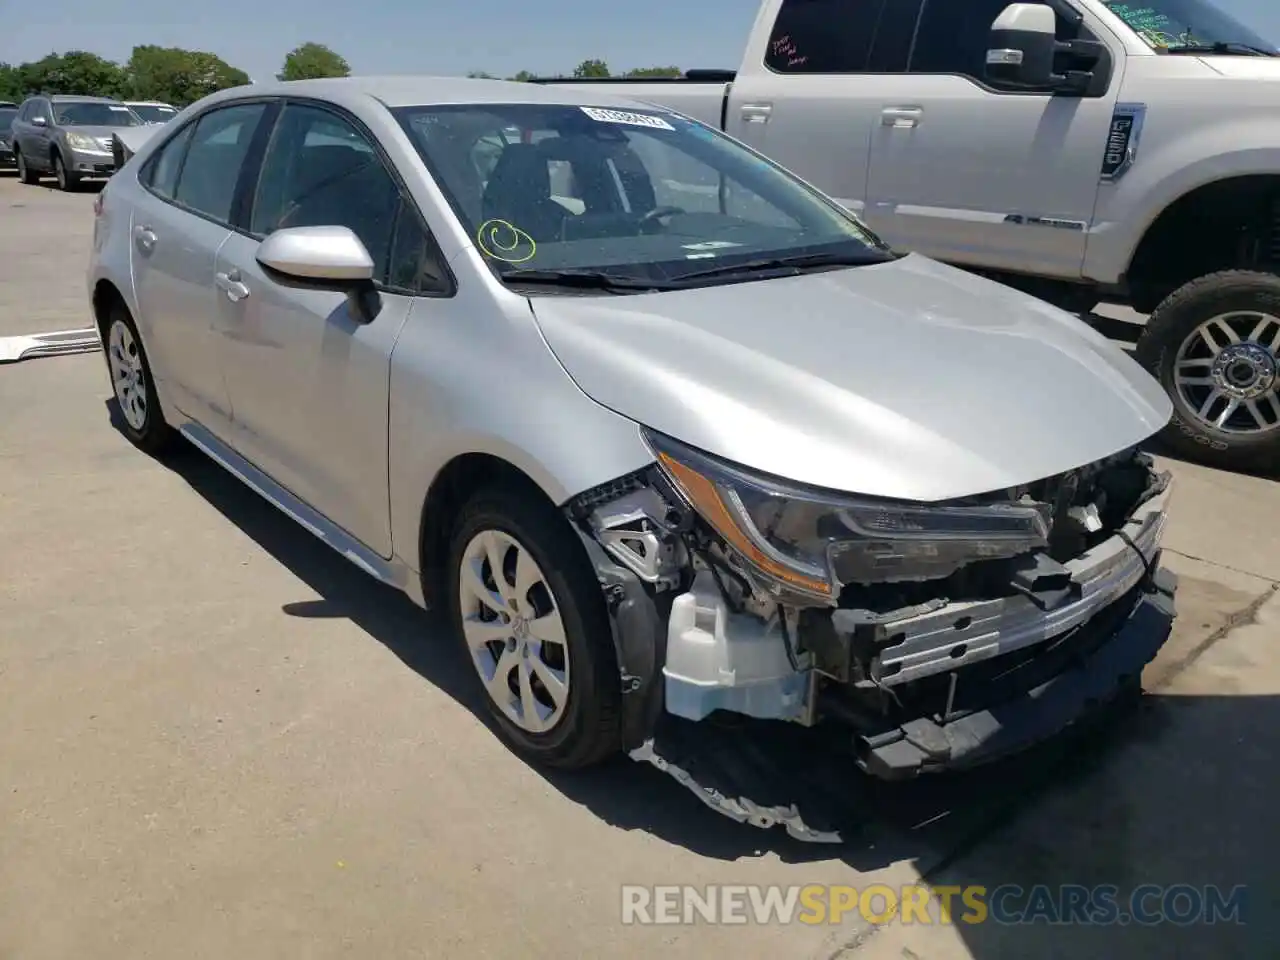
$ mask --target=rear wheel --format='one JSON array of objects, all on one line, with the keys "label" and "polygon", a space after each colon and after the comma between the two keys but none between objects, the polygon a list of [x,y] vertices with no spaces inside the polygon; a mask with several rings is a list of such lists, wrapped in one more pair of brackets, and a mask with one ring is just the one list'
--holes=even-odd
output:
[{"label": "rear wheel", "polygon": [[33,185],[38,183],[39,179],[38,173],[30,168],[22,151],[16,151],[16,158],[19,180],[24,184]]},{"label": "rear wheel", "polygon": [[487,704],[508,743],[531,760],[560,768],[583,768],[620,750],[619,720],[621,685],[602,591],[576,535],[556,509],[527,490],[494,487],[476,494],[460,515],[451,538],[448,591],[452,621],[480,680]]},{"label": "rear wheel", "polygon": [[1252,271],[1223,271],[1192,281],[1170,295],[1155,309],[1137,346],[1136,357],[1158,378],[1173,400],[1174,416],[1163,435],[1169,446],[1187,457],[1228,469],[1256,469],[1280,464],[1280,276]]},{"label": "rear wheel", "polygon": [[104,338],[105,355],[115,397],[122,420],[122,430],[131,442],[140,449],[152,455],[158,454],[172,442],[173,434],[162,413],[148,361],[134,322],[125,308],[117,306],[111,310]]}]

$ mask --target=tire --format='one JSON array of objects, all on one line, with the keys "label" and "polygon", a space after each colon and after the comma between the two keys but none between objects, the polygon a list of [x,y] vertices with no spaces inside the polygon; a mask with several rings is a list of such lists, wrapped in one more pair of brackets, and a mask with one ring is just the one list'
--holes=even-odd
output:
[{"label": "tire", "polygon": [[21,183],[29,185],[34,185],[39,183],[39,176],[37,171],[31,169],[27,163],[25,158],[21,151],[15,151],[18,168],[18,175]]},{"label": "tire", "polygon": [[115,399],[119,409],[122,432],[137,448],[156,457],[171,446],[175,435],[163,416],[150,367],[134,321],[125,308],[117,305],[110,311],[103,335],[104,354]]},{"label": "tire", "polygon": [[80,179],[76,173],[67,170],[61,154],[55,150],[52,160],[53,171],[59,190],[66,192],[74,191],[79,187]]},{"label": "tire", "polygon": [[[520,754],[535,763],[563,769],[579,769],[599,762],[620,751],[621,683],[603,594],[578,537],[558,511],[536,493],[516,487],[492,487],[479,491],[460,512],[451,536],[445,582],[451,621],[482,688],[481,693],[505,740]],[[477,583],[495,602],[491,562],[472,563],[473,552],[501,557],[514,569],[522,550],[536,564],[538,578],[528,580],[520,610],[531,619],[514,618],[504,625],[469,591],[464,584]],[[553,634],[551,617],[558,613],[565,645],[546,643],[526,657],[527,644]],[[530,676],[529,692],[538,702],[532,705],[541,722],[531,725],[521,695],[523,674]],[[568,690],[559,707],[542,678],[564,679]],[[502,666],[507,683],[499,685],[488,680]],[[516,570],[504,567],[504,580],[510,588]],[[477,635],[490,638],[488,647],[471,645]],[[482,543],[487,536],[495,549],[485,552]],[[475,570],[481,582],[471,580],[467,570]],[[551,600],[555,606],[554,614],[545,616]],[[510,613],[515,609],[507,602],[501,605]],[[495,618],[481,623],[480,616]]]},{"label": "tire", "polygon": [[[1280,465],[1280,277],[1267,273],[1234,270],[1216,273],[1194,280],[1168,296],[1151,315],[1134,353],[1139,362],[1158,379],[1173,401],[1173,418],[1160,437],[1172,451],[1210,466],[1233,470],[1257,470]],[[1200,334],[1207,329],[1217,351]]]}]

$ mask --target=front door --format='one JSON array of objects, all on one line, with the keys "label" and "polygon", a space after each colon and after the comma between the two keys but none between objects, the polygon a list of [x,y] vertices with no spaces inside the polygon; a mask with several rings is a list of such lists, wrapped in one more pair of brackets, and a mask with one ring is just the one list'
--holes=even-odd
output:
[{"label": "front door", "polygon": [[[384,558],[392,554],[388,491],[388,417],[390,353],[416,301],[411,293],[388,281],[393,246],[420,228],[416,215],[367,138],[343,116],[319,105],[288,103],[282,111],[264,158],[250,220],[250,235],[236,233],[223,246],[217,258],[219,351],[236,418],[233,446],[282,486]],[[267,274],[255,257],[261,239],[279,228],[337,225],[350,227],[370,251],[379,280],[378,311],[370,323],[344,290],[297,285]]]},{"label": "front door", "polygon": [[963,4],[925,0],[907,73],[880,78],[870,153],[866,216],[870,226],[893,245],[951,262],[1066,278],[1079,278],[1100,182],[1101,167],[1120,81],[1121,57],[1115,57],[1109,84],[1083,97],[995,89],[983,79],[990,25],[1007,4],[1007,0],[976,0]]},{"label": "front door", "polygon": [[206,113],[160,148],[140,172],[139,182],[145,191],[134,209],[131,228],[131,259],[142,335],[159,388],[180,411],[226,439],[230,429],[231,407],[217,356],[213,327],[217,304],[214,283],[216,253],[232,234],[230,225],[236,184],[252,138],[267,106],[255,103],[220,108]]}]

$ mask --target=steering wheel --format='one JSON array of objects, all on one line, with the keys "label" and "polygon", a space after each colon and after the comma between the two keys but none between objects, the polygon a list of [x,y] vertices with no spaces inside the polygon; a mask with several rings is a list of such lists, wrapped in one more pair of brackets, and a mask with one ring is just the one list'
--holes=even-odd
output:
[{"label": "steering wheel", "polygon": [[674,215],[688,213],[684,208],[668,205],[660,205],[644,213],[637,222],[637,227],[642,231],[646,230],[650,225],[666,217]]}]

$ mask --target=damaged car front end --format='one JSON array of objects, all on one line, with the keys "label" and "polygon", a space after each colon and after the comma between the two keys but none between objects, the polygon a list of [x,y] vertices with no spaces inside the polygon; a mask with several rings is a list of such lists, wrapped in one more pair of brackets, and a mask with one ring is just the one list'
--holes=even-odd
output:
[{"label": "damaged car front end", "polygon": [[1172,630],[1174,578],[1159,565],[1171,479],[1134,448],[1024,486],[944,502],[907,502],[814,489],[739,467],[659,433],[646,431],[656,466],[575,498],[567,508],[589,551],[608,601],[624,687],[624,744],[633,757],[669,773],[721,813],[762,827],[781,824],[799,840],[840,840],[840,789],[805,789],[785,756],[796,744],[794,729],[810,729],[809,740],[832,750],[821,762],[891,780],[968,767],[1019,751],[1056,734],[1135,685]]}]

